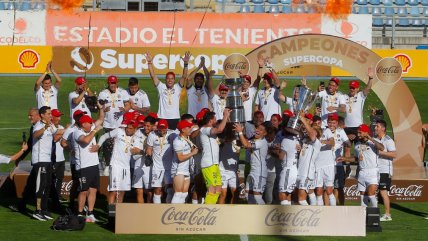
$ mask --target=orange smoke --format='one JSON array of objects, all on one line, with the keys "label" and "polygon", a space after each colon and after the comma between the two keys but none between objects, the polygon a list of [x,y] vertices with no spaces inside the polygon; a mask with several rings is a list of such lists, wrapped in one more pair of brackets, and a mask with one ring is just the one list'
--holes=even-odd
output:
[{"label": "orange smoke", "polygon": [[327,0],[327,2],[323,13],[327,15],[333,19],[333,20],[337,20],[346,18],[352,11],[353,0]]},{"label": "orange smoke", "polygon": [[50,5],[51,4],[54,4],[59,6],[64,10],[71,10],[76,8],[81,7],[84,1],[85,0],[49,0]]}]

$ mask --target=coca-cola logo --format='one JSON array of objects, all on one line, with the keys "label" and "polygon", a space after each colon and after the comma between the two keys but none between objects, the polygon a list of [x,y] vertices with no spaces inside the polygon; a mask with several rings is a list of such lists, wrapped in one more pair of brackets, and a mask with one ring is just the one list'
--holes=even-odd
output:
[{"label": "coca-cola logo", "polygon": [[224,60],[223,67],[223,69],[226,76],[226,77],[231,78],[237,78],[241,76],[239,75],[245,75],[249,73],[250,69],[249,62],[247,58],[244,55],[235,53],[230,55]]},{"label": "coca-cola logo", "polygon": [[161,220],[162,224],[167,225],[175,224],[192,226],[193,225],[204,225],[211,226],[216,224],[216,220],[217,218],[216,213],[221,209],[217,208],[213,208],[201,207],[194,210],[188,211],[182,211],[174,207],[170,207],[163,214]]},{"label": "coca-cola logo", "polygon": [[285,212],[275,208],[266,215],[265,220],[265,224],[268,226],[282,226],[305,227],[315,227],[319,225],[320,218],[317,216],[321,213],[321,209],[301,209],[296,212]]},{"label": "coca-cola logo", "polygon": [[70,181],[66,182],[68,181],[63,181],[62,183],[61,190],[61,194],[64,195],[69,195],[70,192],[73,184],[73,182],[71,179]]},{"label": "coca-cola logo", "polygon": [[348,187],[344,187],[344,192],[345,196],[350,197],[360,197],[360,192],[359,192],[356,184],[355,184],[353,185],[352,185]]},{"label": "coca-cola logo", "polygon": [[387,84],[394,84],[399,80],[401,79],[402,73],[402,67],[400,63],[397,59],[393,58],[384,58],[378,62],[376,66],[376,75],[379,80]]},{"label": "coca-cola logo", "polygon": [[401,197],[421,197],[424,185],[418,185],[412,184],[414,185],[409,185],[406,187],[398,187],[397,185],[393,185],[390,187],[389,196],[395,196],[396,198]]}]

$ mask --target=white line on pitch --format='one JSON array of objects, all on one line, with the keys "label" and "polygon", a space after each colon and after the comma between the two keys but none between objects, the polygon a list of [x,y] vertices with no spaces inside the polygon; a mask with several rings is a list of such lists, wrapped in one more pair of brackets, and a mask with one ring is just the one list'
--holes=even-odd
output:
[{"label": "white line on pitch", "polygon": [[21,127],[11,128],[13,127],[9,128],[5,127],[7,128],[0,128],[0,130],[17,130],[28,129],[28,127]]}]

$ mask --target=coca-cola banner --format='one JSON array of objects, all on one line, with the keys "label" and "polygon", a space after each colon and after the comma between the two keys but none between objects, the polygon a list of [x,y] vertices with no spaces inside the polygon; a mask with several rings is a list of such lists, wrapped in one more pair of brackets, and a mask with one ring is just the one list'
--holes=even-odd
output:
[{"label": "coca-cola banner", "polygon": [[335,207],[321,206],[304,206],[258,205],[192,205],[178,204],[174,205],[168,204],[163,205],[149,204],[142,205],[138,204],[123,203],[116,205],[116,220],[115,231],[119,234],[246,234],[269,235],[299,235],[338,236],[365,236],[365,227],[366,211],[364,207],[356,206],[340,206]]},{"label": "coca-cola banner", "polygon": [[[428,185],[428,180],[392,180],[392,184],[389,192],[388,192],[391,202],[399,202],[403,201],[410,202],[424,202],[428,201],[428,193],[427,189]],[[345,195],[345,201],[360,201],[360,196],[357,186],[358,185],[357,180],[353,179],[347,179],[345,185],[344,191]]]}]

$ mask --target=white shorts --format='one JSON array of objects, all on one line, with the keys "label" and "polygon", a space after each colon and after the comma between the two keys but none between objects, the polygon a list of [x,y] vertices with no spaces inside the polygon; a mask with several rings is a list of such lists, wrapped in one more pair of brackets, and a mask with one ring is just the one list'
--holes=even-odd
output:
[{"label": "white shorts", "polygon": [[152,188],[161,187],[163,186],[164,182],[165,170],[158,170],[152,169],[151,184]]},{"label": "white shorts", "polygon": [[132,182],[132,187],[134,188],[138,188],[151,189],[151,168],[150,166],[148,167],[144,165],[135,168]]},{"label": "white shorts", "polygon": [[123,168],[114,166],[110,166],[109,169],[109,180],[108,191],[127,191],[131,190],[131,182],[130,169]]},{"label": "white shorts", "polygon": [[247,177],[246,183],[246,187],[245,187],[247,192],[250,191],[262,193],[264,192],[266,185],[266,177],[261,176],[257,176],[253,174],[250,173]]},{"label": "white shorts", "polygon": [[236,172],[228,170],[220,170],[222,182],[222,188],[225,189],[229,187],[233,189],[235,189],[237,186],[238,181],[237,174]]},{"label": "white shorts", "polygon": [[294,166],[289,168],[288,167],[284,167],[281,171],[279,180],[278,184],[279,192],[285,193],[283,192],[291,193],[293,192],[296,186],[297,172],[297,167]]},{"label": "white shorts", "polygon": [[380,176],[378,169],[361,169],[359,173],[358,180],[358,191],[363,192],[367,191],[368,186],[373,184],[378,185],[380,177],[379,179],[379,175]]},{"label": "white shorts", "polygon": [[326,167],[322,167],[316,170],[315,175],[315,187],[332,187],[334,186],[335,170],[335,166],[324,166]]},{"label": "white shorts", "polygon": [[314,179],[310,179],[309,177],[303,176],[297,176],[296,185],[298,188],[299,189],[309,191],[307,190],[314,189],[315,187],[315,183]]}]

